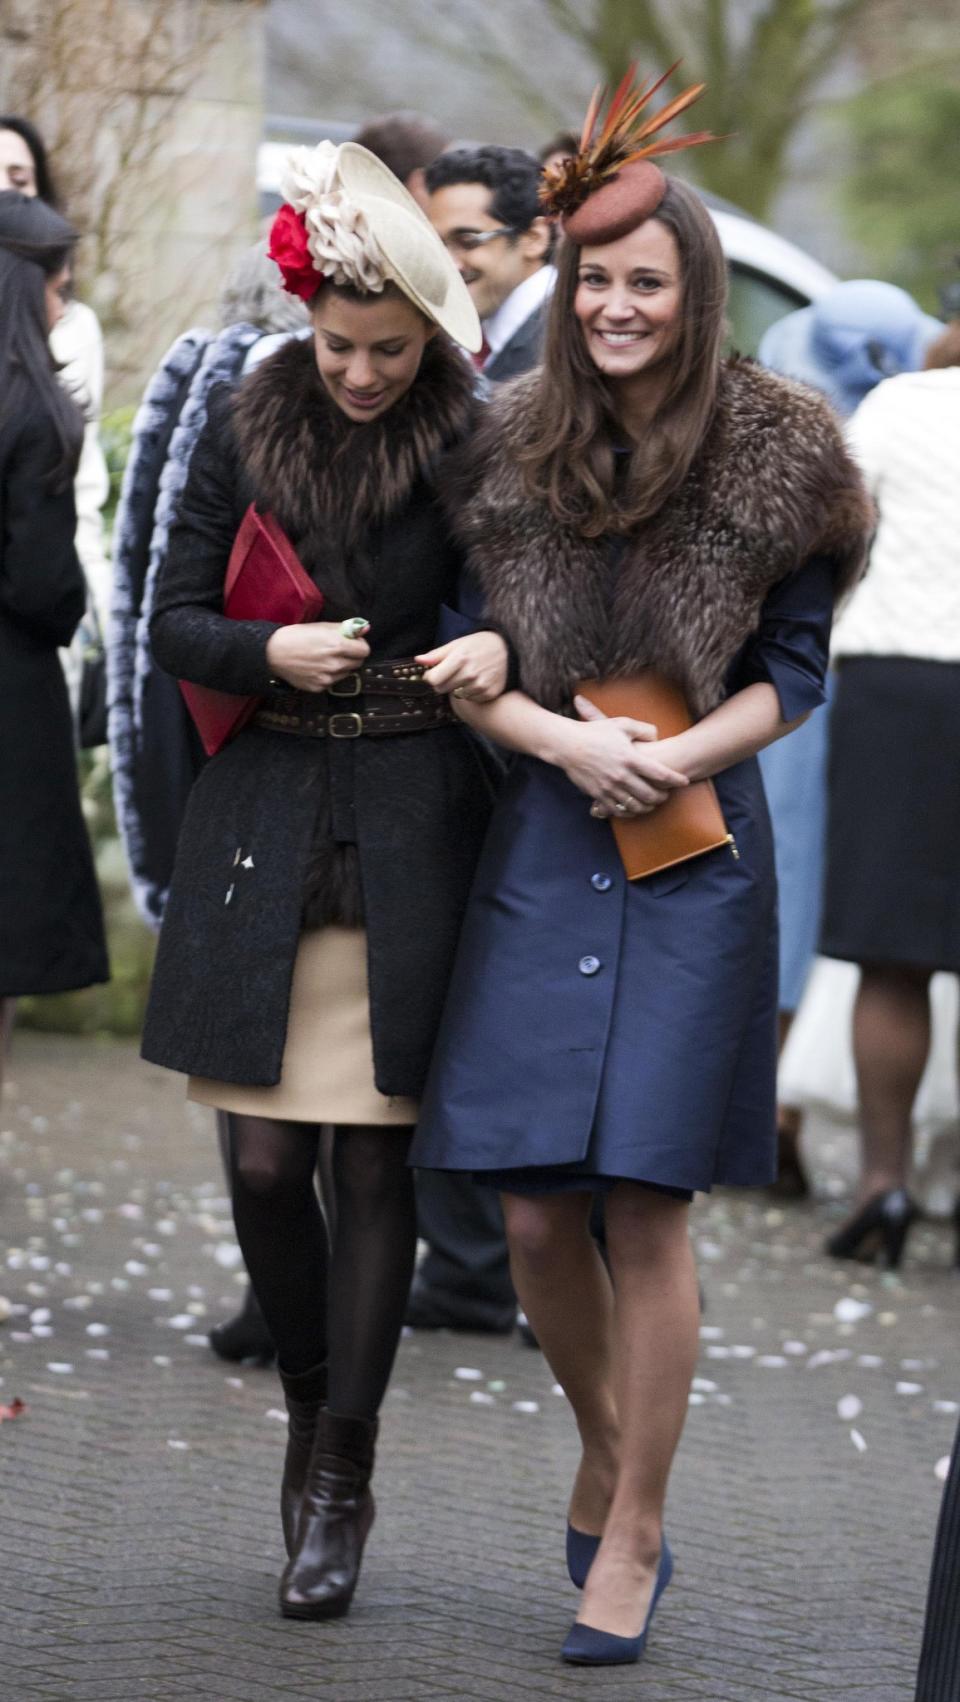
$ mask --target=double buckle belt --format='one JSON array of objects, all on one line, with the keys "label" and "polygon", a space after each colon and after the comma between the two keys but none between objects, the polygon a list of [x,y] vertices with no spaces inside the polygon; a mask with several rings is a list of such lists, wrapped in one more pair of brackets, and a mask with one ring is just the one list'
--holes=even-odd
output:
[{"label": "double buckle belt", "polygon": [[[353,740],[362,736],[382,736],[410,733],[456,723],[448,699],[437,695],[423,678],[424,668],[410,659],[367,664],[336,681],[323,693],[309,693],[296,690],[272,692],[253,717],[254,724],[276,731],[307,737]],[[363,708],[349,711],[330,710],[329,700],[363,698]]]}]

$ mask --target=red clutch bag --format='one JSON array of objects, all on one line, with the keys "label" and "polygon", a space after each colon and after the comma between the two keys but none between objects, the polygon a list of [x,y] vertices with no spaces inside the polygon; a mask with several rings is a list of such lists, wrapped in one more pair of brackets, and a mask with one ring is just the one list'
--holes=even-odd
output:
[{"label": "red clutch bag", "polygon": [[[224,615],[235,620],[268,620],[287,626],[319,618],[325,599],[302,566],[287,536],[271,514],[259,514],[252,503],[245,513],[231,551],[224,586]],[[235,695],[182,680],[179,686],[208,756],[214,755],[249,720],[261,700],[257,695]]]},{"label": "red clutch bag", "polygon": [[[733,846],[712,781],[703,779],[673,793],[649,815],[609,819],[628,880],[637,880],[726,844]],[[655,724],[660,738],[676,735],[693,725],[690,713],[680,690],[651,669],[633,678],[581,682],[577,690],[610,718],[623,716]]]}]

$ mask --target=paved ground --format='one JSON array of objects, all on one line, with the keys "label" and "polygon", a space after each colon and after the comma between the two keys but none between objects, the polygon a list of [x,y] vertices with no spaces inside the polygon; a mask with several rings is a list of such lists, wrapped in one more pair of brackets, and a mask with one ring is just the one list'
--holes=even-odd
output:
[{"label": "paved ground", "polygon": [[[669,1524],[679,1566],[642,1668],[590,1673],[561,1667],[556,1654],[575,1605],[562,1565],[563,1494],[576,1458],[570,1417],[540,1357],[514,1340],[419,1335],[404,1340],[384,1422],[379,1517],[352,1617],[329,1628],[280,1621],[274,1595],[281,1548],[275,1498],[284,1432],[273,1374],[249,1370],[231,1377],[205,1347],[205,1328],[232,1309],[239,1291],[229,1219],[206,1115],[183,1106],[179,1082],[138,1064],[131,1048],[20,1034],[0,1128],[0,1290],[14,1308],[0,1332],[0,1402],[25,1399],[29,1412],[0,1428],[0,1694],[12,1702],[188,1702],[324,1698],[326,1702],[528,1702],[541,1698],[643,1699],[647,1702],[910,1702],[939,1488],[935,1468],[949,1450],[960,1392],[956,1327],[958,1287],[945,1231],[931,1226],[915,1237],[902,1282],[823,1261],[818,1246],[836,1205],[779,1213],[755,1198],[725,1195],[696,1210],[695,1227],[708,1301],[700,1374],[675,1475]],[[838,1156],[824,1148],[824,1184]]]}]

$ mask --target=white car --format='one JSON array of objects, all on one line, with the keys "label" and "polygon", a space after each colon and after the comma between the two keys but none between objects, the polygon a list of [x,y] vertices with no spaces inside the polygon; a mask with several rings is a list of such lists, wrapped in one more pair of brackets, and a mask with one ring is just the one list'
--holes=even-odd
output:
[{"label": "white car", "polygon": [[[745,354],[755,354],[767,327],[794,309],[805,307],[829,290],[838,280],[829,270],[792,243],[737,208],[704,192],[703,196],[716,223],[730,270],[729,318],[731,327],[730,346]],[[279,184],[287,151],[294,141],[309,144],[327,138],[339,143],[353,134],[350,126],[338,124],[323,125],[304,120],[291,123],[288,141],[267,140],[260,145],[257,163],[257,185],[262,215],[270,215],[280,203]]]}]

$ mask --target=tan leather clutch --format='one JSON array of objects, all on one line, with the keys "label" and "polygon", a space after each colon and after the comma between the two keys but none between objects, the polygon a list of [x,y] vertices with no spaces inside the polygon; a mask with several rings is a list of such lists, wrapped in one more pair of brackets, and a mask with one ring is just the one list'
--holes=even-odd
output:
[{"label": "tan leather clutch", "polygon": [[[610,820],[628,880],[637,880],[726,844],[733,846],[712,781],[707,778],[674,792],[650,814]],[[692,726],[692,718],[681,691],[656,671],[646,670],[632,678],[582,681],[577,690],[610,718],[624,716],[656,725],[660,738],[676,735]]]}]

